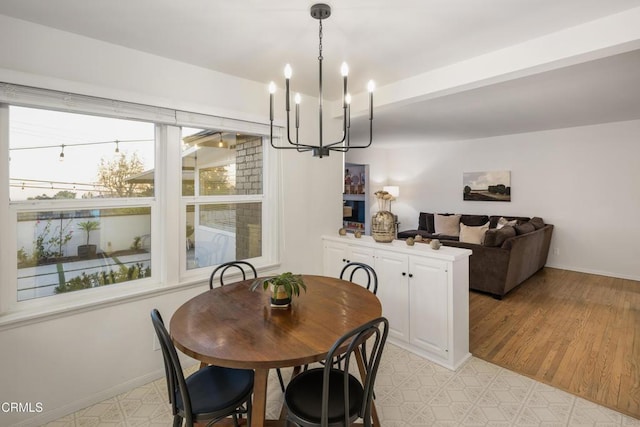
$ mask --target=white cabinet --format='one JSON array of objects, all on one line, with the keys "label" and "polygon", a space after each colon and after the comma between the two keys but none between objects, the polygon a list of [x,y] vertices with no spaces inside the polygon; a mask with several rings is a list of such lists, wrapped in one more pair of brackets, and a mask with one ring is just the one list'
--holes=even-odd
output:
[{"label": "white cabinet", "polygon": [[375,267],[379,280],[378,295],[383,305],[383,314],[390,320],[390,336],[444,358],[447,358],[448,348],[448,302],[447,263],[439,260],[434,260],[427,257],[410,255],[386,250],[375,250]]},{"label": "white cabinet", "polygon": [[409,288],[408,265],[407,255],[391,251],[377,250],[375,257],[374,267],[379,281],[377,295],[382,303],[383,309],[383,314],[389,321],[389,337],[408,342],[410,330],[409,329]]},{"label": "white cabinet", "polygon": [[447,263],[432,260],[428,258],[409,256],[409,275],[410,279],[409,294],[410,335],[408,340],[411,344],[433,353],[445,359],[449,350],[448,311],[450,306],[448,296]]},{"label": "white cabinet", "polygon": [[[325,241],[324,246],[324,253],[323,257],[324,269],[324,274],[333,277],[339,277],[344,266],[350,262],[361,262],[373,266],[374,261],[373,259],[374,249],[365,246],[357,245],[351,245],[345,242]],[[354,277],[354,282],[366,287],[366,278],[360,275],[363,273],[359,270]]]},{"label": "white cabinet", "polygon": [[[342,260],[365,262],[375,268],[379,281],[377,295],[382,304],[383,314],[390,321],[389,341],[450,369],[457,369],[470,355],[468,348],[469,337],[468,310],[468,261],[471,251],[466,249],[446,247],[434,252],[427,244],[417,244],[412,247],[407,246],[403,240],[390,243],[376,243],[369,235],[357,240],[351,236],[323,236],[325,274],[336,277],[340,274],[335,272]],[[350,259],[359,255],[360,259]]]}]

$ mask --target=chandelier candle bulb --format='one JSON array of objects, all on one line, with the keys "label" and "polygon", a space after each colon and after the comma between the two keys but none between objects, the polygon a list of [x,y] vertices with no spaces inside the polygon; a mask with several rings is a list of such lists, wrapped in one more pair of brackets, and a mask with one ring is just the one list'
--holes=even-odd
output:
[{"label": "chandelier candle bulb", "polygon": [[291,67],[288,63],[285,67],[284,71],[286,86],[286,92],[285,96],[286,100],[286,111],[289,112],[290,110],[290,79],[292,75],[292,69]]},{"label": "chandelier candle bulb", "polygon": [[273,114],[274,98],[274,94],[276,90],[276,87],[274,82],[270,82],[269,86],[270,98],[270,120],[273,121]]},{"label": "chandelier candle bulb", "polygon": [[341,74],[343,77],[347,77],[348,75],[349,69],[347,64],[345,63],[347,62],[343,62],[341,66]]},{"label": "chandelier candle bulb", "polygon": [[347,84],[348,70],[349,72],[348,65],[344,62],[343,61],[341,68],[341,73],[343,77],[343,108],[347,107],[346,97],[347,91],[348,82]]},{"label": "chandelier candle bulb", "polygon": [[373,120],[373,92],[375,88],[375,84],[372,79],[371,81],[370,79],[367,86],[369,94],[369,121]]}]

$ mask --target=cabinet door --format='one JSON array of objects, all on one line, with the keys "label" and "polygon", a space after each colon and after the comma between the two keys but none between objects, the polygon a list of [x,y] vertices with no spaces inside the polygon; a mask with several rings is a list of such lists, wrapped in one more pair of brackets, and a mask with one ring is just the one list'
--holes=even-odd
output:
[{"label": "cabinet door", "polygon": [[347,257],[348,245],[341,243],[326,241],[324,244],[323,259],[324,275],[331,277],[339,277],[341,271],[346,261]]},{"label": "cabinet door", "polygon": [[375,269],[379,279],[377,295],[381,301],[383,314],[389,321],[389,336],[407,342],[409,341],[409,313],[407,309],[409,305],[408,278],[408,256],[389,251],[379,250],[375,254]]},{"label": "cabinet door", "polygon": [[410,277],[409,282],[410,343],[444,358],[448,358],[448,312],[449,308],[447,280],[447,263],[429,259],[411,256],[409,262]]},{"label": "cabinet door", "polygon": [[374,251],[372,248],[359,246],[349,245],[347,256],[347,262],[358,262],[362,263],[367,264],[373,267],[374,259]]},{"label": "cabinet door", "polygon": [[[354,262],[364,263],[374,268],[374,260],[373,256],[374,252],[372,248],[353,245],[349,245],[346,254],[346,259],[340,269],[340,272],[347,263]],[[352,282],[356,283],[364,287],[367,285],[367,274],[361,269],[354,274]],[[350,272],[345,272],[344,280],[350,280]]]},{"label": "cabinet door", "polygon": [[[342,270],[345,265],[350,262],[357,262],[364,263],[373,267],[374,261],[373,255],[374,251],[372,248],[358,246],[344,243],[330,242],[325,242],[323,258],[324,268],[324,274],[331,277],[339,277]],[[362,277],[362,272],[358,271],[354,276],[352,281],[366,287],[366,277]]]}]

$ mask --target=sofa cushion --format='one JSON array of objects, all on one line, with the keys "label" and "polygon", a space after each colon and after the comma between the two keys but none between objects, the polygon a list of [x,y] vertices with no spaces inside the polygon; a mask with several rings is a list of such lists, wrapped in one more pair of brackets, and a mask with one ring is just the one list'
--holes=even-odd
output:
[{"label": "sofa cushion", "polygon": [[454,215],[450,215],[436,214],[434,218],[435,233],[440,234],[451,236],[459,236],[460,228],[460,221],[461,215],[458,214]]},{"label": "sofa cushion", "polygon": [[517,219],[512,220],[510,221],[503,217],[500,217],[500,218],[497,223],[495,228],[498,229],[499,229],[507,225],[512,226],[513,226],[517,225],[518,221]]},{"label": "sofa cushion", "polygon": [[488,222],[489,222],[489,217],[486,215],[476,215],[462,214],[460,220],[461,224],[474,227],[477,226],[482,226]]},{"label": "sofa cushion", "polygon": [[429,233],[435,233],[434,218],[434,213],[429,213],[421,212],[419,215],[419,219],[418,230],[423,230]]},{"label": "sofa cushion", "polygon": [[533,217],[529,222],[534,226],[536,230],[543,228],[545,225],[545,224],[542,218],[538,217]]},{"label": "sofa cushion", "polygon": [[516,225],[515,228],[517,236],[518,235],[526,234],[532,232],[536,230],[535,226],[531,223],[530,222],[526,222],[526,223]]},{"label": "sofa cushion", "polygon": [[484,225],[476,226],[468,226],[461,222],[460,225],[460,234],[459,238],[460,242],[468,243],[481,244],[483,243],[485,234],[489,228],[489,222],[487,217],[487,221]]},{"label": "sofa cushion", "polygon": [[485,234],[483,245],[490,247],[500,247],[508,238],[516,236],[516,229],[512,226],[505,226],[499,229],[489,229]]}]

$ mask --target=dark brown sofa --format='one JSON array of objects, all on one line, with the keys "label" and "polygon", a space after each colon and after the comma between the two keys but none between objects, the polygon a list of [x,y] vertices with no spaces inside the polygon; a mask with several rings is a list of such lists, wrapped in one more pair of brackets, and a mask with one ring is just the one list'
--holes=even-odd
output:
[{"label": "dark brown sofa", "polygon": [[544,267],[548,254],[554,225],[544,223],[541,218],[503,216],[509,221],[516,220],[517,224],[513,226],[507,225],[499,229],[495,228],[501,216],[473,215],[461,215],[460,223],[475,227],[489,223],[489,229],[486,233],[482,244],[460,242],[458,236],[435,235],[434,214],[428,213],[420,213],[418,229],[399,232],[397,238],[404,239],[421,235],[425,240],[437,238],[443,245],[471,249],[473,253],[470,258],[469,273],[469,281],[470,289],[488,293],[499,299]]}]

